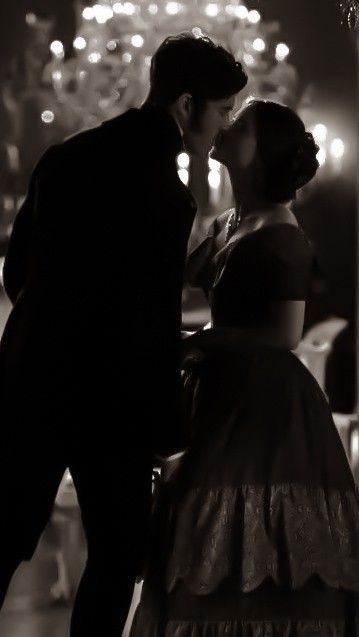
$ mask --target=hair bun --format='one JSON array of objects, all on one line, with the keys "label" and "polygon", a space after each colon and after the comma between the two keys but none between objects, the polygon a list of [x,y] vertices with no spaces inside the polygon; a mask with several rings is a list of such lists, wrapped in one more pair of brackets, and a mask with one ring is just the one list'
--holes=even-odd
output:
[{"label": "hair bun", "polygon": [[315,157],[319,150],[319,146],[317,145],[315,141],[312,133],[306,131],[305,136],[303,141],[300,145],[298,149],[299,154],[303,155],[307,153],[308,154],[315,155]]}]

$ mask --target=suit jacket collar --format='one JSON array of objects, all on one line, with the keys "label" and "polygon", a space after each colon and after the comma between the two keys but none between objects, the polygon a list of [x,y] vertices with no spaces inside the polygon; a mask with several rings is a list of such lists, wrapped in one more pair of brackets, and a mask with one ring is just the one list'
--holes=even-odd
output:
[{"label": "suit jacket collar", "polygon": [[179,153],[183,151],[183,140],[182,135],[178,126],[172,115],[167,112],[164,108],[150,105],[145,103],[140,109],[130,109],[133,110],[138,110],[141,118],[148,130],[157,152],[168,154],[175,158]]}]

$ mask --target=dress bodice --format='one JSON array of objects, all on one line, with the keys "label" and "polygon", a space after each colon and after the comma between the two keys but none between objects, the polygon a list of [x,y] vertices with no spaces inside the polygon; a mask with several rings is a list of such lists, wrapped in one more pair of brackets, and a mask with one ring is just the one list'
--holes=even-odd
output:
[{"label": "dress bodice", "polygon": [[211,292],[212,318],[215,325],[251,325],[265,322],[271,302],[282,300],[305,300],[308,294],[314,258],[311,246],[300,228],[288,223],[280,223],[262,228],[236,239],[235,234],[220,252],[216,260],[216,274]]}]

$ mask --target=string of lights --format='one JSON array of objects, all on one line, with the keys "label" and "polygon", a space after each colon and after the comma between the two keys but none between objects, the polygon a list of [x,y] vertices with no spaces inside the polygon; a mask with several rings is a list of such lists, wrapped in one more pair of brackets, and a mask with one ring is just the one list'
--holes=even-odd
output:
[{"label": "string of lights", "polygon": [[[281,32],[281,23],[265,21],[261,12],[261,2],[255,10],[249,8],[239,0],[218,0],[212,3],[205,0],[160,1],[146,0],[127,1],[109,0],[86,4],[78,0],[76,7],[76,29],[72,44],[51,38],[55,17],[41,17],[30,11],[24,16],[29,34],[28,45],[23,54],[25,71],[22,84],[18,79],[15,88],[8,88],[7,104],[11,106],[15,133],[4,141],[9,172],[14,173],[14,151],[17,152],[17,172],[26,172],[46,147],[77,131],[94,126],[132,107],[140,105],[146,97],[149,86],[149,67],[153,53],[166,36],[185,30],[190,31],[197,37],[208,36],[224,45],[241,61],[246,70],[249,80],[245,90],[241,92],[236,107],[254,97],[272,99],[300,109],[301,97],[296,69],[292,62],[292,47]],[[315,132],[318,123],[320,151],[318,157],[320,163],[340,167],[346,146],[336,131],[331,131],[331,122],[327,122],[318,114],[318,120],[307,122]],[[219,204],[223,183],[223,170],[211,159],[208,168],[208,182],[213,202]],[[179,174],[184,183],[190,182],[191,159],[184,154],[178,161]],[[352,15],[358,8],[358,0],[342,0],[342,6]]]},{"label": "string of lights", "polygon": [[[288,61],[291,47],[280,39],[280,25],[276,22],[265,22],[257,9],[250,9],[235,0],[223,0],[216,2],[191,1],[185,2],[170,1],[161,3],[144,1],[138,2],[104,2],[78,8],[77,32],[73,42],[73,55],[67,56],[63,43],[57,40],[50,43],[51,58],[44,70],[44,78],[52,89],[53,109],[50,105],[42,111],[42,121],[46,126],[54,125],[59,112],[67,110],[68,117],[73,118],[73,129],[92,126],[133,106],[139,106],[147,94],[151,56],[166,36],[184,30],[192,32],[195,37],[208,36],[226,46],[245,67],[249,78],[248,84],[237,105],[254,97],[266,97],[293,104],[296,100],[297,78],[295,69]],[[221,171],[217,161],[209,160],[208,182],[211,191],[218,191],[221,185]],[[179,159],[178,168],[180,177],[185,184],[189,182],[190,158],[184,154]]]}]

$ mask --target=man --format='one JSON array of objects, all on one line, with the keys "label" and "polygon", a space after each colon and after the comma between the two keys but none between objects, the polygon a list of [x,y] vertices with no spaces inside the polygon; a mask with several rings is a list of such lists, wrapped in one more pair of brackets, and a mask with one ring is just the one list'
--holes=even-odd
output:
[{"label": "man", "polygon": [[180,412],[180,362],[181,290],[187,243],[196,208],[190,194],[177,175],[176,157],[184,148],[206,159],[215,135],[226,126],[236,93],[246,85],[246,75],[230,53],[206,39],[183,34],[166,39],[152,59],[149,97],[140,109],[132,109],[92,130],[85,131],[46,152],[33,173],[27,197],[15,221],[4,269],[4,286],[14,306],[4,334],[0,352],[0,384],[2,415],[0,458],[1,509],[0,542],[0,588],[2,599],[14,570],[22,559],[30,559],[47,520],[64,470],[69,466],[77,492],[88,545],[88,560],[75,600],[71,629],[71,637],[90,636],[112,637],[120,635],[129,609],[135,577],[141,567],[151,488],[151,474],[154,454],[165,456],[182,449],[185,444]]}]

